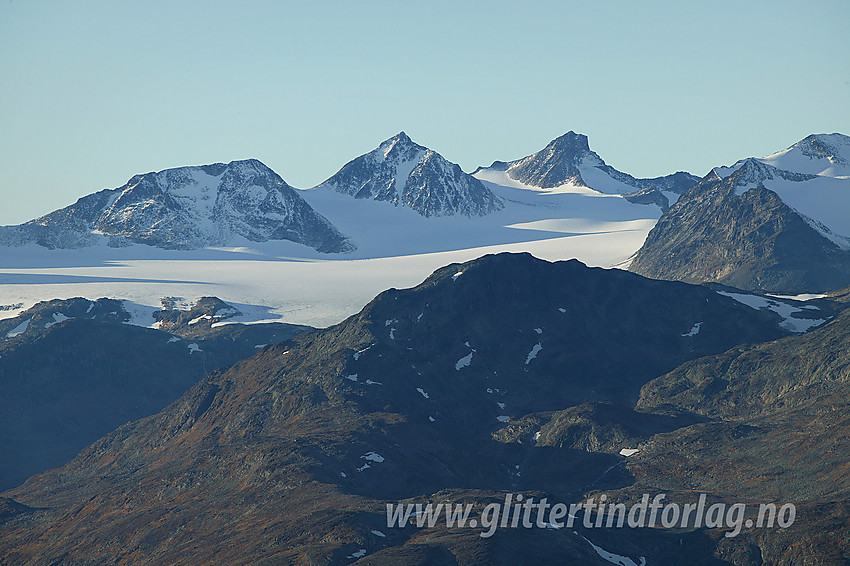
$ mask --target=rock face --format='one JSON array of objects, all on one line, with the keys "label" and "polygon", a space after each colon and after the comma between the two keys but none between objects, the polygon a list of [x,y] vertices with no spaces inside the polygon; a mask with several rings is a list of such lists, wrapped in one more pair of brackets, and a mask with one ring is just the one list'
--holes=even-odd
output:
[{"label": "rock face", "polygon": [[544,188],[551,188],[568,183],[591,188],[604,193],[615,193],[624,194],[638,192],[656,194],[652,198],[634,200],[639,204],[659,204],[663,201],[663,208],[668,207],[668,198],[661,193],[664,191],[680,194],[695,184],[699,178],[685,172],[681,172],[661,177],[646,179],[638,179],[615,169],[604,162],[589,146],[587,136],[570,131],[549,143],[545,148],[538,152],[521,159],[509,162],[494,162],[491,168],[506,171],[509,177],[528,185]]},{"label": "rock face", "polygon": [[349,162],[333,176],[316,188],[325,188],[359,198],[390,202],[397,206],[406,206],[427,217],[460,215],[469,217],[482,216],[502,209],[505,204],[478,180],[462,171],[458,165],[448,161],[439,154],[414,142],[403,132],[385,141],[376,149]]},{"label": "rock face", "polygon": [[[790,206],[774,191],[767,188],[766,184],[774,183],[791,198],[797,194],[790,191],[797,185],[804,189],[810,183],[846,184],[850,191],[850,181],[820,177],[813,174],[782,170],[757,159],[746,159],[732,168],[714,170],[680,198],[659,220],[636,255],[630,267],[632,271],[650,277],[696,282],[714,281],[749,290],[782,293],[820,292],[850,285],[850,253],[845,246],[844,238],[817,220],[804,215]],[[833,206],[842,207],[839,199]]]},{"label": "rock face", "polygon": [[[3,494],[14,514],[0,526],[0,554],[16,563],[96,562],[108,554],[133,563],[346,563],[365,555],[375,564],[422,563],[541,563],[561,555],[569,563],[606,564],[592,546],[568,529],[501,529],[489,540],[475,528],[426,530],[387,528],[386,501],[503,502],[505,492],[546,493],[553,500],[576,502],[586,491],[630,484],[619,450],[659,435],[706,419],[673,410],[645,416],[631,410],[645,383],[685,362],[739,345],[782,337],[778,315],[749,308],[706,287],[646,279],[628,272],[587,268],[576,260],[551,264],[526,255],[502,254],[442,268],[414,289],[385,291],[359,313],[334,327],[294,336],[225,371],[206,377],[160,414],[128,424],[82,451],[74,461]],[[599,535],[577,526],[583,536],[625,556],[651,556],[664,564],[693,564],[694,545],[710,557],[712,549],[703,532],[649,535],[626,528]]]},{"label": "rock face", "polygon": [[92,245],[105,239],[116,246],[138,243],[169,249],[190,249],[226,245],[236,236],[257,242],[272,240],[289,240],[329,253],[350,251],[354,246],[322,216],[313,210],[298,193],[270,169],[256,159],[195,167],[183,167],[135,176],[122,187],[98,192],[82,198],[72,205],[21,225],[0,228],[0,245],[19,245],[32,242],[50,248],[77,248]]}]

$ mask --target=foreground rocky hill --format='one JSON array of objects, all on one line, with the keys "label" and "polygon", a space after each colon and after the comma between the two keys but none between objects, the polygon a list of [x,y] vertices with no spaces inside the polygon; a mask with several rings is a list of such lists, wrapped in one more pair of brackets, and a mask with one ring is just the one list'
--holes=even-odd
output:
[{"label": "foreground rocky hill", "polygon": [[[570,503],[603,489],[613,492],[642,482],[661,488],[683,456],[674,452],[670,461],[626,458],[619,452],[657,444],[667,435],[702,431],[693,449],[707,452],[737,439],[713,413],[656,397],[648,411],[648,383],[682,365],[741,346],[786,337],[779,314],[752,308],[706,287],[646,279],[628,272],[587,268],[575,260],[550,264],[525,255],[502,254],[440,269],[415,289],[384,292],[358,314],[330,329],[301,334],[206,378],[157,415],[128,424],[91,445],[66,466],[35,477],[7,493],[0,537],[0,556],[13,563],[113,561],[121,563],[227,563],[392,564],[537,564],[554,558],[573,563],[608,564],[607,553],[635,562],[675,564],[750,564],[751,546],[729,553],[739,539],[726,539],[721,529],[675,532],[653,529],[500,529],[486,539],[474,528],[388,528],[386,502],[459,502],[485,504],[515,492]],[[736,459],[754,458],[749,469],[718,468],[706,481],[690,474],[690,489],[714,489],[714,497],[757,496],[774,502],[786,492],[759,489],[747,470],[771,466],[765,455],[738,441]],[[819,547],[780,551],[779,558],[817,554]],[[750,488],[740,490],[719,478],[732,473]],[[773,483],[780,486],[789,477],[777,467]],[[844,321],[840,318],[813,332],[829,332]],[[810,482],[809,500],[818,497],[818,482]],[[647,461],[663,472],[642,472]]]}]

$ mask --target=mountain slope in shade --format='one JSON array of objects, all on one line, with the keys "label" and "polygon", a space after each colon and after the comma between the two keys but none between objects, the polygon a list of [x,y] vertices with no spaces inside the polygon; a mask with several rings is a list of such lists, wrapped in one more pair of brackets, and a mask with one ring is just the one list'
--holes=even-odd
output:
[{"label": "mountain slope in shade", "polygon": [[[640,452],[626,462],[636,482],[618,494],[609,492],[609,498],[627,500],[662,489],[672,500],[689,501],[695,493],[735,493],[737,502],[762,502],[772,498],[797,504],[795,525],[787,529],[745,529],[736,540],[739,549],[755,549],[758,560],[748,562],[744,552],[728,559],[735,564],[846,564],[850,555],[850,512],[850,477],[847,473],[847,456],[850,421],[850,311],[845,310],[827,325],[805,334],[758,345],[741,345],[722,353],[689,362],[644,386],[637,407],[638,411],[682,410],[705,419],[702,423],[658,435],[642,446]],[[844,289],[839,299],[847,304],[850,289]]]},{"label": "mountain slope in shade", "polygon": [[[534,564],[558,556],[578,564],[606,564],[585,539],[565,529],[503,529],[483,540],[478,529],[425,530],[386,528],[385,502],[401,499],[482,502],[503,500],[505,492],[549,494],[560,501],[575,502],[590,485],[621,485],[619,443],[695,423],[688,415],[641,416],[627,410],[645,383],[681,363],[746,342],[757,342],[782,336],[777,315],[752,309],[705,287],[651,280],[622,271],[587,268],[575,260],[550,264],[526,255],[501,254],[442,268],[414,289],[383,292],[360,313],[329,329],[302,334],[201,382],[159,415],[128,424],[86,449],[68,466],[34,477],[21,488],[4,493],[17,514],[0,526],[0,554],[23,564],[63,559],[70,562],[98,561],[107,554],[134,563],[275,562],[346,564],[365,554],[375,564],[421,563]],[[660,563],[686,564],[704,535],[643,533],[596,534],[582,530],[589,540],[631,556],[655,556]],[[548,421],[545,436],[517,426],[526,418]],[[624,414],[632,420],[608,435],[611,414]],[[589,433],[569,428],[578,421]],[[598,405],[567,410],[587,401]]]},{"label": "mountain slope in shade", "polygon": [[111,245],[138,243],[169,249],[191,249],[226,245],[241,237],[250,241],[289,240],[312,247],[322,252],[338,252],[352,250],[354,246],[323,217],[317,213],[288,185],[274,172],[256,159],[193,167],[183,167],[135,176],[122,187],[104,190],[81,198],[74,204],[21,225],[0,228],[0,245],[20,245],[32,242],[51,248],[79,248],[106,241]]},{"label": "mountain slope in shade", "polygon": [[89,300],[81,298],[46,301],[38,304],[12,319],[0,320],[0,431],[0,491],[18,485],[32,475],[67,462],[82,448],[128,421],[155,413],[176,399],[207,373],[251,356],[263,346],[284,340],[310,328],[278,323],[244,325],[228,324],[213,328],[212,323],[237,315],[236,309],[214,297],[203,297],[187,310],[164,309],[154,313],[159,329],[143,328],[129,324],[131,317],[123,301],[108,299]]},{"label": "mountain slope in shade", "polygon": [[359,198],[390,202],[397,206],[406,206],[427,217],[460,215],[469,217],[482,216],[503,209],[504,203],[473,177],[463,172],[458,165],[450,162],[437,153],[413,142],[405,133],[401,133],[385,141],[376,149],[349,162],[333,176],[315,188],[332,190]]},{"label": "mountain slope in shade", "polygon": [[538,152],[521,159],[509,162],[495,162],[488,169],[505,171],[509,178],[531,186],[545,188],[552,188],[567,184],[591,188],[605,194],[621,194],[638,204],[656,204],[664,210],[683,192],[695,184],[699,178],[683,171],[662,177],[647,179],[637,179],[606,164],[589,146],[587,136],[570,131],[549,143],[545,148]]},{"label": "mountain slope in shade", "polygon": [[[835,134],[829,136],[810,136],[784,152],[763,159],[745,158],[731,167],[717,167],[661,217],[634,258],[630,270],[647,276],[696,282],[714,281],[750,290],[785,293],[817,292],[844,287],[850,283],[850,188],[850,178],[826,175],[830,162],[839,165],[847,158],[838,151],[826,151],[825,147],[840,149],[850,147],[847,136]],[[797,166],[798,170],[783,169],[777,166]],[[823,175],[807,172],[819,169]]]}]

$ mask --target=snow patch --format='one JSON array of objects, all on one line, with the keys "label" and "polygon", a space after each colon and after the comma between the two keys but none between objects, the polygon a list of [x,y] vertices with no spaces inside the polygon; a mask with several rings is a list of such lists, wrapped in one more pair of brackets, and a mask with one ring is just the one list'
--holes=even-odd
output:
[{"label": "snow patch", "polygon": [[774,300],[755,295],[722,291],[717,291],[717,293],[731,298],[755,310],[767,309],[778,314],[784,319],[780,326],[785,329],[797,333],[803,333],[818,325],[825,323],[830,318],[818,319],[809,319],[797,318],[794,315],[805,310],[812,310],[808,307],[798,307],[778,300]]},{"label": "snow patch", "polygon": [[430,397],[428,393],[426,392],[421,388],[416,388],[416,389],[424,398],[429,399]]},{"label": "snow patch", "polygon": [[193,343],[186,345],[189,350],[190,354],[196,352],[203,352],[200,348],[197,343]]},{"label": "snow patch", "polygon": [[354,373],[356,374],[353,374],[345,376],[345,378],[351,381],[356,382],[358,381],[358,374]]},{"label": "snow patch", "polygon": [[371,344],[365,348],[358,351],[353,354],[353,358],[355,361],[359,360],[360,356],[372,347],[375,344]]},{"label": "snow patch", "polygon": [[536,358],[538,353],[542,350],[542,346],[540,343],[536,343],[532,349],[529,353],[525,362],[527,366],[532,360]]},{"label": "snow patch", "polygon": [[17,326],[9,332],[7,333],[6,338],[12,338],[21,334],[27,330],[32,319],[31,318],[24,321]]},{"label": "snow patch", "polygon": [[500,422],[505,422],[509,420],[511,418],[508,416],[504,415],[500,415],[496,417],[496,420]]},{"label": "snow patch", "polygon": [[385,461],[385,458],[375,452],[371,451],[363,455],[361,459],[378,463],[381,463]]},{"label": "snow patch", "polygon": [[48,328],[55,324],[71,319],[64,314],[65,313],[57,312],[52,315],[54,320],[45,324],[45,328]]},{"label": "snow patch", "polygon": [[619,454],[625,457],[629,457],[639,452],[639,449],[633,448],[624,448],[619,451]]},{"label": "snow patch", "polygon": [[690,330],[690,331],[681,335],[683,337],[692,337],[698,334],[703,323],[704,322],[698,322],[693,325],[693,326]]},{"label": "snow patch", "polygon": [[604,549],[596,545],[582,535],[578,535],[591,545],[598,555],[605,560],[613,564],[620,566],[646,566],[646,558],[641,556],[639,564],[636,563],[631,559],[625,556],[615,554]]},{"label": "snow patch", "polygon": [[[787,295],[767,294],[769,296],[780,299],[786,299],[804,302],[815,299],[819,299],[824,298],[828,296],[827,294],[818,294],[804,293],[797,295]],[[818,308],[816,307],[805,307],[808,308]]]},{"label": "snow patch", "polygon": [[461,358],[457,361],[454,368],[458,371],[465,367],[468,367],[471,363],[472,357],[476,350],[473,350],[467,355]]}]

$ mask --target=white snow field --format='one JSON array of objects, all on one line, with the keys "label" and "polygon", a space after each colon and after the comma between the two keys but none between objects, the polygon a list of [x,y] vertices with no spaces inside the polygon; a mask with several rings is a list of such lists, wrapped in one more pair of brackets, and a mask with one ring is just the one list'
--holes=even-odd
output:
[{"label": "white snow field", "polygon": [[[850,137],[839,134],[820,134],[807,137],[787,149],[762,158],[755,158],[756,161],[779,170],[815,176],[804,180],[790,180],[772,172],[770,178],[762,180],[765,187],[774,192],[789,206],[798,212],[814,229],[843,249],[850,249]],[[740,160],[731,166],[712,169],[724,179],[743,165],[746,160]],[[754,182],[737,188],[737,194],[741,194],[759,184]]]},{"label": "white snow field", "polygon": [[617,194],[606,194],[584,187],[566,185],[551,189],[537,189],[511,180],[502,172],[482,170],[476,176],[506,203],[503,210],[481,217],[424,217],[413,210],[386,202],[355,198],[327,189],[302,190],[300,195],[358,245],[356,252],[345,254],[321,254],[305,246],[286,241],[258,243],[242,240],[234,247],[188,251],[166,250],[140,245],[121,248],[98,246],[73,250],[50,250],[34,245],[0,249],[0,306],[21,304],[20,308],[0,310],[0,317],[11,317],[41,300],[76,297],[126,299],[128,309],[141,314],[132,322],[146,326],[153,323],[149,313],[160,305],[160,297],[182,297],[186,302],[201,296],[216,296],[240,309],[244,316],[228,320],[234,322],[277,321],[326,327],[358,311],[377,294],[390,287],[414,287],[438,267],[502,251],[527,252],[550,261],[576,258],[591,266],[625,267],[661,214],[657,207],[630,203]]}]

